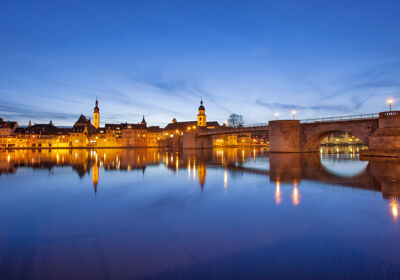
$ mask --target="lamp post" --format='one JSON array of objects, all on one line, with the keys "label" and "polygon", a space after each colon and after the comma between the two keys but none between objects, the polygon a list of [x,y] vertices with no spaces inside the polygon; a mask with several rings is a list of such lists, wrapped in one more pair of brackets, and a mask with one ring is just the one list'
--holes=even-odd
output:
[{"label": "lamp post", "polygon": [[275,113],[276,121],[278,119],[279,113],[277,112]]},{"label": "lamp post", "polygon": [[390,111],[391,111],[392,103],[393,103],[393,99],[391,98],[390,97],[387,101],[387,102],[389,106]]},{"label": "lamp post", "polygon": [[296,111],[294,110],[292,110],[293,121],[295,119]]}]

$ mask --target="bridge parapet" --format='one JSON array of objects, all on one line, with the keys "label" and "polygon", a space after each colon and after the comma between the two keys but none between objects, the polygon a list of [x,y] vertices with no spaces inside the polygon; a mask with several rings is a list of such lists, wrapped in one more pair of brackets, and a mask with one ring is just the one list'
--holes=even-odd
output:
[{"label": "bridge parapet", "polygon": [[379,113],[379,118],[400,118],[400,111],[385,111],[387,112],[383,112]]},{"label": "bridge parapet", "polygon": [[360,120],[377,119],[381,115],[377,113],[372,113],[370,114],[353,115],[343,116],[328,117],[320,118],[308,119],[300,120],[300,123],[304,124],[305,123],[313,123],[328,122],[332,122],[349,121]]},{"label": "bridge parapet", "polygon": [[399,128],[400,126],[400,111],[385,111],[387,112],[383,112],[379,113],[379,128]]},{"label": "bridge parapet", "polygon": [[229,127],[225,127],[216,129],[212,129],[203,131],[200,131],[196,134],[199,136],[208,136],[222,134],[233,134],[250,132],[267,131],[268,131],[268,124],[259,124],[255,125],[243,126],[237,128]]}]

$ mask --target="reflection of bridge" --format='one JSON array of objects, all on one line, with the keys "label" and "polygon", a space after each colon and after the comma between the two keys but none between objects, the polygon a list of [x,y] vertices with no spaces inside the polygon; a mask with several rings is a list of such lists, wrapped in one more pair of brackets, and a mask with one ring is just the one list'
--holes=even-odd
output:
[{"label": "reflection of bridge", "polygon": [[183,139],[183,148],[212,148],[213,144],[212,138],[217,135],[262,132],[267,132],[269,136],[269,147],[271,152],[314,152],[319,150],[319,145],[322,139],[334,132],[346,132],[359,138],[374,151],[378,151],[377,155],[385,153],[389,150],[400,150],[400,111],[390,111],[377,114],[373,114],[343,117],[334,117],[301,121],[297,120],[282,120],[270,121],[267,126],[264,124],[253,126],[237,128],[221,128],[213,130],[199,129],[197,133],[185,133]]},{"label": "reflection of bridge", "polygon": [[396,197],[400,198],[400,161],[385,159],[371,159],[361,173],[355,175],[350,177],[337,175],[326,169],[321,162],[320,157],[317,153],[311,153],[306,155],[302,154],[288,153],[290,154],[274,153],[268,155],[269,159],[270,165],[268,170],[251,167],[246,167],[246,165],[228,164],[224,166],[218,163],[212,163],[207,166],[218,168],[223,168],[235,173],[244,174],[254,174],[264,176],[268,176],[270,181],[274,182],[298,184],[303,180],[307,180],[329,184],[377,191],[381,191],[384,197]]},{"label": "reflection of bridge", "polygon": [[[331,185],[345,186],[382,192],[383,197],[393,197],[400,198],[400,160],[396,159],[380,158],[370,158],[365,168],[362,172],[350,177],[342,176],[332,173],[322,165],[320,155],[316,153],[309,153],[305,154],[299,153],[265,153],[261,151],[257,154],[257,161],[264,158],[269,161],[269,168],[262,169],[246,166],[245,162],[252,158],[251,154],[240,155],[240,150],[234,149],[217,150],[183,150],[180,154],[180,168],[188,168],[188,164],[195,159],[198,165],[210,168],[225,169],[234,174],[254,174],[268,177],[270,181],[274,182],[289,183],[299,183],[303,180],[307,180],[325,183]],[[232,150],[238,151],[238,155],[227,154]],[[171,161],[169,166],[173,169],[176,168],[175,163]],[[268,167],[267,160],[264,167]]]},{"label": "reflection of bridge", "polygon": [[[122,170],[126,171],[137,170],[144,173],[147,166],[164,164],[174,172],[184,168],[191,172],[197,172],[197,178],[201,186],[205,185],[207,169],[212,168],[223,169],[235,174],[255,174],[268,177],[270,181],[274,182],[300,184],[302,180],[309,180],[334,185],[346,186],[377,191],[381,191],[384,197],[400,197],[400,159],[370,158],[366,167],[362,172],[351,177],[340,176],[331,172],[324,167],[317,153],[274,153],[268,154],[262,150],[224,149],[183,150],[179,151],[151,149],[107,149],[94,151],[88,150],[54,150],[41,152],[32,150],[22,150],[4,153],[0,153],[0,173],[15,173],[18,167],[26,167],[51,170],[55,167],[72,166],[73,170],[81,177],[92,172],[93,182],[96,190],[99,179],[99,167],[108,170]],[[250,159],[258,161],[257,167],[250,167],[246,164]]]}]

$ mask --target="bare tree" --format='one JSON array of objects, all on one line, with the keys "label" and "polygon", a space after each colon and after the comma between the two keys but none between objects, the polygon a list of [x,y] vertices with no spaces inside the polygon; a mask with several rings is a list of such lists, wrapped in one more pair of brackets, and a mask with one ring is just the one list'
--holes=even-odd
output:
[{"label": "bare tree", "polygon": [[243,116],[238,114],[231,114],[228,119],[228,126],[237,128],[238,127],[242,127],[244,124]]}]

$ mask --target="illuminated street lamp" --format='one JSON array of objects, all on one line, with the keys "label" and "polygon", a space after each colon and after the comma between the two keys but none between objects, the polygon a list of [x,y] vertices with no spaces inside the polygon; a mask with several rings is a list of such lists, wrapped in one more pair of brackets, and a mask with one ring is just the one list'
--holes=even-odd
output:
[{"label": "illuminated street lamp", "polygon": [[295,119],[296,111],[294,110],[292,110],[293,121]]},{"label": "illuminated street lamp", "polygon": [[393,101],[392,97],[391,99],[390,97],[387,101],[387,102],[389,106],[390,112],[391,110],[391,108]]},{"label": "illuminated street lamp", "polygon": [[278,119],[279,113],[277,112],[275,113],[276,121]]}]

